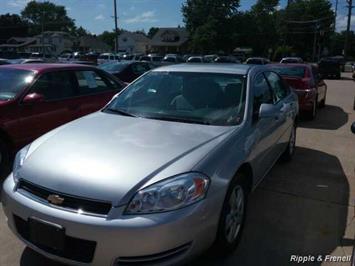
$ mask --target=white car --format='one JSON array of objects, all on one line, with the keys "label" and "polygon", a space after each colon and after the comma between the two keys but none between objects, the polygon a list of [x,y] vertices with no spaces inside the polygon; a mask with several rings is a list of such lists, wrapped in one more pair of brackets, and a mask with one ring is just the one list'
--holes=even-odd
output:
[{"label": "white car", "polygon": [[111,53],[103,53],[102,55],[101,53],[97,60],[98,65],[106,63],[111,63],[119,61],[119,56],[117,56]]}]

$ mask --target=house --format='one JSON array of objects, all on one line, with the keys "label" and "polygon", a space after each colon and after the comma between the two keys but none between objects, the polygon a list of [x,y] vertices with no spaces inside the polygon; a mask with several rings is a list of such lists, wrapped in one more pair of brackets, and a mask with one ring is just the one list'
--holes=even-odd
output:
[{"label": "house", "polygon": [[136,33],[128,32],[126,31],[119,35],[118,40],[118,46],[120,51],[130,53],[147,53],[150,49],[150,39],[146,37],[143,33]]},{"label": "house", "polygon": [[79,50],[83,52],[95,52],[100,53],[109,52],[111,51],[111,47],[105,43],[103,42],[95,36],[87,35],[89,36],[83,36],[79,38],[79,42],[77,45]]},{"label": "house", "polygon": [[28,52],[25,50],[29,47],[28,46],[36,43],[36,39],[31,37],[13,37],[9,39],[8,39],[6,43],[0,45],[0,51],[4,53],[21,53]]},{"label": "house", "polygon": [[69,33],[58,31],[46,31],[39,35],[34,36],[36,43],[28,46],[27,49],[28,52],[37,52],[56,56],[62,53],[67,51],[71,51],[74,43],[74,39]]},{"label": "house", "polygon": [[152,52],[163,54],[172,53],[182,53],[186,52],[188,44],[189,39],[189,35],[186,29],[182,27],[177,27],[175,28],[160,28],[156,34],[152,37],[151,46]]}]

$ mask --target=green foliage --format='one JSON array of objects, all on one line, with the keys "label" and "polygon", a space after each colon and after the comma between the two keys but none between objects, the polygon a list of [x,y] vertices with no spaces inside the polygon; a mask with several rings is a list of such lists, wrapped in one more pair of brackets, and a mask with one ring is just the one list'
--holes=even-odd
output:
[{"label": "green foliage", "polygon": [[234,31],[232,23],[234,17],[238,12],[239,0],[187,0],[185,4],[182,7],[182,11],[187,30],[189,31],[192,37],[192,44],[191,46],[192,50],[200,52],[224,50],[224,51],[233,50],[232,36],[234,36]]},{"label": "green foliage", "polygon": [[28,34],[28,25],[26,21],[22,20],[23,19],[19,16],[15,14],[10,14],[6,13],[8,14],[0,15],[0,43],[2,43],[6,42],[9,38],[14,37],[26,37]]},{"label": "green foliage", "polygon": [[76,36],[79,37],[91,35],[88,31],[81,26],[78,28],[76,28],[75,33]]},{"label": "green foliage", "polygon": [[31,34],[37,34],[41,32],[43,27],[45,31],[62,31],[74,33],[75,31],[75,25],[74,20],[67,16],[67,12],[64,6],[56,5],[48,1],[44,2],[31,1],[27,4],[25,8],[21,13],[22,18],[30,24],[31,28]]},{"label": "green foliage", "polygon": [[154,36],[159,30],[159,28],[155,27],[151,27],[148,33],[148,38],[152,39]]},{"label": "green foliage", "polygon": [[316,31],[317,44],[316,50],[327,48],[329,50],[333,49],[329,44],[334,33],[334,14],[330,0],[295,0],[288,6],[281,9],[279,0],[259,0],[252,6],[251,10],[242,12],[238,11],[239,5],[239,0],[186,0],[182,7],[182,11],[187,30],[190,32],[191,40],[191,49],[196,52],[204,52],[208,53],[222,50],[226,52],[230,52],[237,47],[251,47],[256,55],[263,56],[269,56],[271,49],[277,59],[280,54],[294,53],[308,59],[312,57],[314,36]]},{"label": "green foliage", "polygon": [[115,38],[116,34],[115,31],[104,31],[102,34],[98,35],[98,38],[102,41],[108,45],[113,49],[115,46]]},{"label": "green foliage", "polygon": [[282,46],[277,47],[274,53],[272,60],[277,62],[281,60],[284,57],[292,56],[294,52],[291,46],[284,45]]}]

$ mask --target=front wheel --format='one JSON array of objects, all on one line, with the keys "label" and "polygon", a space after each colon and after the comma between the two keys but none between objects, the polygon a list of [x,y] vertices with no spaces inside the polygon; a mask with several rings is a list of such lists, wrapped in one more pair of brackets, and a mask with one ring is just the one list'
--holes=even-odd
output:
[{"label": "front wheel", "polygon": [[231,183],[228,189],[221,213],[220,217],[219,224],[216,241],[215,242],[214,247],[220,255],[226,255],[231,252],[235,250],[240,241],[242,232],[244,226],[246,213],[247,199],[248,192],[246,184],[246,177],[243,173],[238,173]]},{"label": "front wheel", "polygon": [[317,112],[317,101],[319,100],[315,99],[312,106],[312,109],[306,113],[306,116],[308,120],[314,120],[316,118]]}]

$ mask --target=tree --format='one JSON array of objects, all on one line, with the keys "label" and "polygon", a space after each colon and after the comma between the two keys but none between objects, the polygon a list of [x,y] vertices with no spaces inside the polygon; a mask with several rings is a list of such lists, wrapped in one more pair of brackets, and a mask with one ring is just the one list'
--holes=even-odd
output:
[{"label": "tree", "polygon": [[75,31],[75,25],[74,20],[67,16],[67,12],[64,6],[56,5],[50,2],[44,2],[30,1],[21,13],[22,18],[30,24],[32,34],[37,34],[41,32],[43,25],[44,30],[49,31],[62,31],[74,33]]},{"label": "tree", "polygon": [[270,56],[269,49],[275,49],[280,39],[278,32],[278,21],[279,17],[278,12],[279,0],[258,0],[256,4],[251,8],[250,14],[253,20],[254,28],[253,34],[257,35],[257,39],[264,41],[260,42],[255,42],[253,45],[253,50],[259,55]]},{"label": "tree", "polygon": [[313,55],[314,46],[314,42],[316,39],[316,53],[317,55],[325,44],[329,43],[331,35],[334,33],[334,12],[332,9],[332,4],[327,0],[298,0],[293,2],[286,8],[282,11],[281,18],[282,16],[280,29],[282,37],[284,40],[286,45],[292,46],[297,54],[302,56],[311,60]]},{"label": "tree", "polygon": [[81,26],[75,30],[75,34],[77,37],[88,36],[86,35],[91,35],[88,31]]},{"label": "tree", "polygon": [[114,30],[112,31],[105,31],[99,35],[98,36],[99,39],[108,45],[113,49],[115,46],[115,40],[116,34]]},{"label": "tree", "polygon": [[225,51],[231,51],[234,45],[233,38],[235,34],[234,28],[232,25],[233,17],[238,14],[239,0],[187,0],[182,7],[182,12],[187,30],[189,31],[191,38],[191,49],[197,52],[209,52],[222,50]]},{"label": "tree", "polygon": [[8,14],[0,15],[0,43],[2,43],[6,42],[9,38],[14,37],[23,37],[27,36],[28,32],[28,24],[24,21],[21,18],[21,17],[15,14],[11,14],[7,13]]},{"label": "tree", "polygon": [[151,40],[153,38],[155,34],[159,31],[159,28],[155,27],[151,27],[148,33],[148,36]]}]

